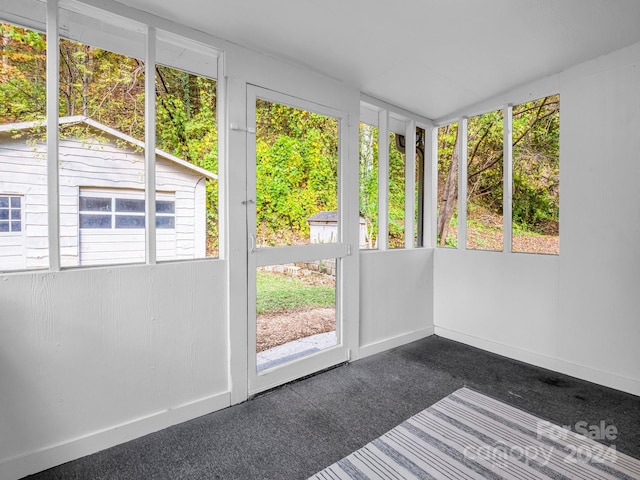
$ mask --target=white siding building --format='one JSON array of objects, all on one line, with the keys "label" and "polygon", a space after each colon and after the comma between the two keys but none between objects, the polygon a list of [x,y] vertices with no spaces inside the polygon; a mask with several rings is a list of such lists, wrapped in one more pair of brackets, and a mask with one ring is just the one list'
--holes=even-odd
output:
[{"label": "white siding building", "polygon": [[[144,144],[138,140],[85,117],[66,117],[59,120],[62,134],[59,143],[60,233],[61,263],[65,267],[92,265],[145,262]],[[46,145],[40,122],[0,125],[0,269],[48,268],[47,219]],[[156,202],[157,260],[205,258],[206,240],[206,181],[218,179],[216,175],[160,150],[156,150]],[[71,127],[82,127],[82,135],[77,135]]]}]

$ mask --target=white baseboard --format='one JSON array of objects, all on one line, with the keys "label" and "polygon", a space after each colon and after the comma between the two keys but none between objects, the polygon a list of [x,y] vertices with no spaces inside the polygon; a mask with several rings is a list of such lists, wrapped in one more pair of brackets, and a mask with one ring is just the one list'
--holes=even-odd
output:
[{"label": "white baseboard", "polygon": [[403,334],[387,339],[359,347],[358,358],[364,358],[368,356],[383,352],[390,349],[418,340],[434,334],[434,327],[432,326],[419,330]]},{"label": "white baseboard", "polygon": [[19,456],[0,461],[0,478],[4,480],[15,480],[114,446],[221,409],[230,406],[230,392],[225,392],[159,412],[128,422],[48,447],[26,453]]},{"label": "white baseboard", "polygon": [[452,330],[436,326],[435,331],[436,335],[500,355],[547,369],[574,377],[635,395],[640,396],[640,381],[595,369],[594,368],[572,363],[565,360],[521,349],[483,338],[472,336]]}]

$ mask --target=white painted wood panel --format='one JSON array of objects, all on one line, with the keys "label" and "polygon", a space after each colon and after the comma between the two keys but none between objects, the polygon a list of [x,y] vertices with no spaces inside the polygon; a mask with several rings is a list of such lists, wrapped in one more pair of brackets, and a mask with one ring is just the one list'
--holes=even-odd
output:
[{"label": "white painted wood panel", "polygon": [[433,249],[412,249],[410,250],[368,251],[360,251],[360,355],[364,356],[379,352],[428,335],[433,334]]},{"label": "white painted wood panel", "polygon": [[[8,470],[22,464],[21,455],[33,456],[23,467],[22,473],[54,458],[60,461],[89,453],[166,426],[181,419],[180,410],[195,413],[194,406],[201,404],[200,414],[228,405],[228,372],[227,322],[225,318],[225,264],[221,261],[198,262],[72,270],[60,272],[0,275],[0,343],[0,377],[2,381],[2,401],[0,405],[0,429],[13,435],[0,435],[0,478],[12,478]],[[37,453],[43,449],[50,452],[42,458]],[[58,448],[63,450],[62,457],[54,455]],[[144,419],[154,417],[158,419],[150,423]]]}]

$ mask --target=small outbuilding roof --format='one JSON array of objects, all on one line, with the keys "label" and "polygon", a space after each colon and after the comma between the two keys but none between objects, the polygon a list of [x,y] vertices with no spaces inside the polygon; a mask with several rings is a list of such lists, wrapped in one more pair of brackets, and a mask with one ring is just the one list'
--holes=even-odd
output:
[{"label": "small outbuilding roof", "polygon": [[[104,133],[119,140],[124,141],[143,149],[145,146],[144,142],[85,116],[68,116],[59,118],[58,122],[60,126],[83,123]],[[200,174],[208,178],[218,180],[218,175],[184,160],[160,149],[155,148],[156,157],[160,157]],[[23,122],[4,124],[0,125],[0,135],[3,133],[10,133],[22,130],[27,130],[46,126],[46,120]]]}]

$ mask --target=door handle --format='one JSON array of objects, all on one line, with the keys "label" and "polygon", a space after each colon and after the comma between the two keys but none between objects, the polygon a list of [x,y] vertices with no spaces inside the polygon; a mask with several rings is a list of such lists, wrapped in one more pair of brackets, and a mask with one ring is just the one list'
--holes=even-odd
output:
[{"label": "door handle", "polygon": [[253,254],[254,253],[256,252],[256,236],[255,234],[251,234],[249,238],[249,252]]}]

